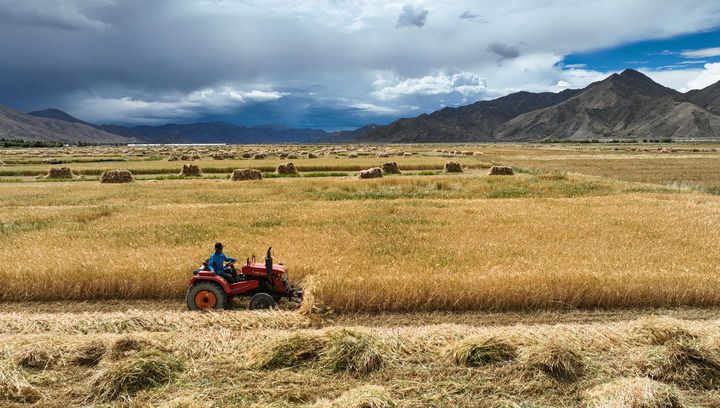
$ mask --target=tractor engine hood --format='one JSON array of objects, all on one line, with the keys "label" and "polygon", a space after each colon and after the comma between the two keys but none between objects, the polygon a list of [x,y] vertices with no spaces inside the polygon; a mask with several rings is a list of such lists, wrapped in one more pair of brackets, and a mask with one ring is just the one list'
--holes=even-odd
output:
[{"label": "tractor engine hood", "polygon": [[[244,271],[246,268],[257,272],[266,272],[266,264],[258,262],[248,264],[241,266]],[[281,264],[276,264],[274,263],[272,267],[273,273],[282,274],[287,272],[287,267]]]}]

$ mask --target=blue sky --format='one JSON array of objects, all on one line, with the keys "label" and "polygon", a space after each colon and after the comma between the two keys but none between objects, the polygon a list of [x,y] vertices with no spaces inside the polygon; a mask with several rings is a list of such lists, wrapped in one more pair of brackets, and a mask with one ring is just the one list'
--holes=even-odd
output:
[{"label": "blue sky", "polygon": [[564,66],[576,66],[599,71],[615,71],[627,68],[650,70],[681,70],[698,67],[708,63],[720,63],[720,27],[702,32],[685,34],[662,39],[633,42],[604,49],[571,54],[565,57],[563,62]]},{"label": "blue sky", "polygon": [[91,122],[130,125],[151,125],[221,120],[247,126],[271,124],[331,130],[350,129],[371,123],[384,124],[400,117],[410,117],[449,106],[459,106],[523,90],[541,92],[583,87],[627,67],[641,70],[659,83],[683,91],[705,87],[720,79],[720,3],[716,0],[598,0],[583,2],[567,0],[292,0],[0,0],[0,103],[26,111],[54,107]]}]

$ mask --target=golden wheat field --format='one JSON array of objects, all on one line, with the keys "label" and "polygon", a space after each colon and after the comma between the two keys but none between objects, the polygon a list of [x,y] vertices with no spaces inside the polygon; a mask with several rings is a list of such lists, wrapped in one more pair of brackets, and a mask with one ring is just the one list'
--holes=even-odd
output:
[{"label": "golden wheat field", "polygon": [[[399,406],[562,407],[707,407],[720,405],[720,245],[720,198],[717,194],[720,154],[714,145],[583,145],[103,147],[0,150],[0,302],[0,329],[4,353],[0,362],[0,405],[73,406],[288,406],[385,407]],[[223,241],[228,255],[243,259],[273,247],[276,260],[288,265],[291,282],[304,287],[307,296],[300,312],[282,304],[279,312],[248,312],[238,299],[229,312],[186,313],[183,298],[191,271],[210,255],[214,242]],[[356,178],[357,171],[396,161],[403,173],[367,180]],[[100,173],[117,169],[130,169],[136,181],[125,184],[100,184]],[[236,168],[254,168],[263,172],[263,180],[230,181],[230,173]],[[488,176],[489,166],[513,165],[514,176]],[[183,164],[197,164],[202,170],[200,177],[178,175]],[[52,167],[70,167],[69,178],[44,177]],[[293,161],[300,173],[276,174],[276,165]],[[462,164],[463,173],[442,172],[449,160]]]}]

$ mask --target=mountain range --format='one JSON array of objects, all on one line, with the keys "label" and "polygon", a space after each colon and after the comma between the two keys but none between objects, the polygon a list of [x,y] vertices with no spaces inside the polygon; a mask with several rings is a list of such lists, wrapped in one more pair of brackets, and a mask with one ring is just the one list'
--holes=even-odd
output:
[{"label": "mountain range", "polygon": [[220,143],[237,144],[260,143],[308,143],[353,141],[386,143],[523,141],[558,140],[669,138],[680,140],[720,140],[720,82],[703,89],[684,93],[662,86],[638,71],[626,70],[581,89],[539,93],[519,92],[492,100],[478,102],[465,106],[444,109],[412,118],[401,118],[387,125],[369,125],[355,130],[332,133],[317,129],[295,129],[277,125],[246,127],[220,122],[142,126],[95,125],[81,120],[57,109],[48,109],[25,114],[0,105],[0,139],[46,140],[70,143],[84,142],[91,143]]},{"label": "mountain range", "polygon": [[108,132],[86,124],[68,115],[68,118],[61,119],[35,116],[23,113],[4,106],[0,105],[0,138],[9,139],[22,139],[28,141],[49,141],[65,143],[132,143],[140,140]]},{"label": "mountain range", "polygon": [[83,121],[57,109],[46,109],[41,111],[31,112],[27,115],[58,121],[80,124],[130,140],[151,143],[216,143],[239,144],[268,143],[315,143],[325,141],[330,137],[328,132],[316,129],[295,129],[280,125],[266,125],[251,127],[238,126],[224,122],[211,122],[184,124],[168,124],[156,126],[139,126],[127,127],[116,125],[95,125]]},{"label": "mountain range", "polygon": [[720,139],[720,82],[701,90],[694,90],[684,94],[661,85],[636,70],[626,70],[579,90],[566,90],[559,93],[540,93],[518,92],[491,101],[482,101],[463,107],[449,108],[407,119],[400,119],[388,125],[368,128],[358,133],[356,139],[363,141],[404,143],[409,142],[509,141],[560,140],[579,140],[613,138],[639,139],[643,138],[704,139]]}]

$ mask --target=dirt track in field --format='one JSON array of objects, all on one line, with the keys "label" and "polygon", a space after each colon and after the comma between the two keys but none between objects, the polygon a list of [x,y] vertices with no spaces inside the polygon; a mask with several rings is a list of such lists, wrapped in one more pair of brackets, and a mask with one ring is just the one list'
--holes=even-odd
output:
[{"label": "dirt track in field", "polygon": [[[604,323],[630,321],[646,317],[663,316],[686,320],[707,320],[720,319],[720,308],[673,308],[669,309],[563,310],[506,313],[478,312],[440,312],[368,314],[364,313],[330,314],[315,316],[311,319],[313,326],[318,327],[339,325],[346,326],[388,327],[419,326],[438,324],[459,324],[471,326],[510,326],[516,324],[530,325],[535,324],[571,324]],[[178,321],[195,320],[197,312],[188,312],[182,300],[171,300],[149,301],[143,300],[121,301],[110,301],[78,302],[72,301],[46,302],[16,302],[0,303],[0,320],[9,320],[21,316],[26,319],[51,319],[54,314],[69,315],[73,314],[101,320],[122,314],[130,316],[144,316],[148,318],[159,318],[171,316]],[[247,312],[245,303],[235,303],[232,310],[217,313],[214,320],[221,324],[224,314],[232,322],[263,312]],[[295,313],[286,310],[282,315],[291,315]]]}]

